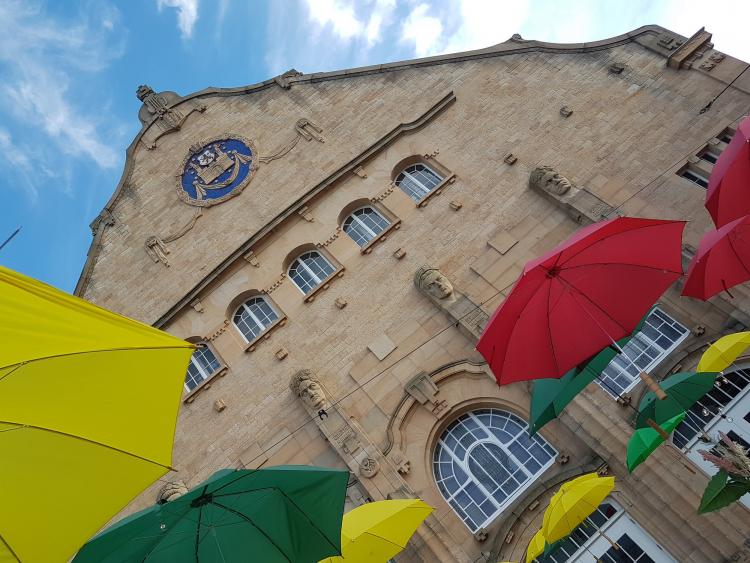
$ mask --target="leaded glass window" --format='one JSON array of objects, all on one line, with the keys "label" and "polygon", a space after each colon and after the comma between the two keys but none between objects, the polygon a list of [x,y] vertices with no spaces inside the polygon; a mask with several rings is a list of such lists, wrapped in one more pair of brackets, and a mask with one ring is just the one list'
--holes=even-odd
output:
[{"label": "leaded glass window", "polygon": [[438,173],[426,165],[421,163],[417,163],[406,168],[396,177],[395,184],[400,188],[411,198],[417,202],[422,199],[439,185],[443,181],[443,177]]},{"label": "leaded glass window", "polygon": [[205,380],[209,378],[221,368],[221,364],[207,344],[201,344],[193,353],[190,359],[185,380],[185,389],[189,392],[193,390]]},{"label": "leaded glass window", "polygon": [[616,397],[632,389],[639,380],[639,374],[642,370],[647,372],[657,365],[683,340],[689,335],[688,329],[658,308],[654,308],[644,322],[642,327],[622,349],[623,353],[617,354],[603,371],[597,381],[607,392]]},{"label": "leaded glass window", "polygon": [[450,424],[441,437],[434,452],[433,469],[438,488],[443,496],[472,532],[490,523],[514,499],[524,490],[529,487],[546,468],[553,464],[557,452],[540,436],[529,437],[527,424],[518,417],[508,412],[496,409],[481,409],[463,415]]},{"label": "leaded glass window", "polygon": [[334,267],[326,258],[316,251],[309,251],[298,257],[292,264],[289,269],[289,276],[303,294],[308,294],[319,285],[335,271]]},{"label": "leaded glass window", "polygon": [[263,332],[275,321],[280,317],[266,298],[259,296],[250,299],[242,304],[237,310],[233,317],[233,322],[247,342],[251,342]]},{"label": "leaded glass window", "polygon": [[342,229],[361,247],[376,237],[390,225],[389,221],[376,210],[372,207],[368,206],[356,210],[346,218],[343,224]]}]

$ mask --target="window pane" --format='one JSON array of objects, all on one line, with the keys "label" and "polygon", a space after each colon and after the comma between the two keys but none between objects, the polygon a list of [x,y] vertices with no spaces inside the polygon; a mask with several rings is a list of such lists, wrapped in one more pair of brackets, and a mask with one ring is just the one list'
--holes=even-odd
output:
[{"label": "window pane", "polygon": [[364,207],[353,212],[344,222],[343,229],[359,246],[363,246],[379,234],[388,227],[390,223],[379,213],[373,207]]},{"label": "window pane", "polygon": [[185,381],[185,386],[188,391],[192,391],[203,381],[207,379],[211,376],[222,366],[211,350],[207,345],[203,344],[193,352],[187,371]]},{"label": "window pane", "polygon": [[411,198],[416,201],[420,200],[442,182],[443,178],[436,172],[422,163],[419,163],[408,167],[396,178],[395,184],[401,188]]},{"label": "window pane", "polygon": [[331,274],[335,271],[335,268],[321,255],[316,251],[312,251],[303,254],[296,260],[292,264],[289,269],[289,276],[298,288],[305,294],[309,293]]}]

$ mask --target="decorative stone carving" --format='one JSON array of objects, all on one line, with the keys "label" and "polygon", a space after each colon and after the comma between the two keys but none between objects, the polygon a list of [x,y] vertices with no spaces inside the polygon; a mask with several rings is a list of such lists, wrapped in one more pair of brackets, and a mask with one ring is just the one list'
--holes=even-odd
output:
[{"label": "decorative stone carving", "polygon": [[399,248],[394,251],[393,256],[398,260],[400,260],[404,258],[406,254],[406,251],[401,248]]},{"label": "decorative stone carving", "polygon": [[223,399],[219,398],[214,401],[214,410],[217,412],[222,412],[226,409],[227,405],[225,401]]},{"label": "decorative stone carving", "polygon": [[570,117],[573,113],[573,109],[572,111],[568,106],[564,106],[560,108],[559,112],[562,117],[566,118]]},{"label": "decorative stone carving", "polygon": [[358,166],[353,170],[353,174],[363,179],[367,179],[367,174],[362,166]]},{"label": "decorative stone carving", "polygon": [[314,222],[314,218],[309,209],[307,206],[304,206],[297,210],[297,214],[306,221],[309,222]]},{"label": "decorative stone carving", "polygon": [[283,347],[278,350],[274,354],[277,359],[277,360],[281,361],[285,359],[288,355],[288,350]]},{"label": "decorative stone carving", "polygon": [[346,307],[348,303],[344,298],[338,297],[335,301],[335,306],[336,304],[337,308],[342,309]]},{"label": "decorative stone carving", "polygon": [[417,288],[424,293],[438,300],[447,299],[451,297],[453,293],[453,287],[451,283],[438,269],[427,266],[422,266],[415,271],[414,279],[414,283]]},{"label": "decorative stone carving", "polygon": [[506,164],[511,165],[515,164],[516,163],[518,159],[514,154],[509,152],[504,156],[503,160]]},{"label": "decorative stone carving", "polygon": [[291,83],[290,79],[301,75],[303,74],[295,69],[291,69],[277,76],[272,79],[283,89],[287,90],[291,88]]},{"label": "decorative stone carving", "polygon": [[188,489],[184,481],[179,480],[172,482],[168,482],[158,491],[156,501],[157,504],[164,504],[177,498],[187,493]]},{"label": "decorative stone carving", "polygon": [[199,313],[203,313],[204,312],[204,308],[200,299],[197,298],[191,302],[190,305],[195,311]]},{"label": "decorative stone carving", "polygon": [[167,256],[169,252],[164,243],[158,236],[150,236],[145,242],[145,248],[147,253],[155,263],[161,262],[168,267],[170,266]]},{"label": "decorative stone carving", "polygon": [[457,201],[450,201],[449,204],[450,208],[456,211],[460,210],[462,207],[462,203],[461,203]]},{"label": "decorative stone carving", "polygon": [[149,150],[156,149],[156,141],[161,137],[172,132],[179,130],[189,115],[194,112],[205,112],[206,106],[190,100],[181,104],[186,111],[178,111],[174,106],[181,103],[182,98],[173,92],[156,93],[147,85],[140,85],[136,92],[137,97],[143,104],[139,112],[139,118],[144,125],[153,127],[153,129],[146,132],[141,139]]},{"label": "decorative stone carving", "polygon": [[243,259],[256,268],[260,266],[260,263],[256,256],[252,250],[250,250],[245,254],[243,255]]},{"label": "decorative stone carving", "polygon": [[367,478],[371,478],[376,475],[380,468],[380,465],[376,459],[369,457],[367,457],[360,461],[359,468],[359,474],[363,477]]},{"label": "decorative stone carving", "polygon": [[318,379],[310,369],[303,369],[295,373],[290,383],[290,387],[294,394],[298,396],[308,407],[315,411],[325,410],[329,403],[327,398]]},{"label": "decorative stone carving", "polygon": [[100,213],[93,222],[92,222],[90,226],[92,233],[94,236],[98,234],[100,230],[104,230],[107,226],[114,226],[115,222],[115,218],[109,210],[105,208]]},{"label": "decorative stone carving", "polygon": [[615,74],[619,75],[620,74],[624,71],[625,67],[626,66],[620,63],[614,63],[610,65],[608,70],[610,74]]},{"label": "decorative stone carving", "polygon": [[476,541],[481,542],[479,543],[486,541],[488,537],[488,532],[485,528],[481,528],[476,531],[473,535]]},{"label": "decorative stone carving", "polygon": [[529,179],[529,186],[538,188],[555,195],[565,195],[572,187],[571,182],[551,167],[547,166],[542,166],[534,169],[531,173]]},{"label": "decorative stone carving", "polygon": [[324,139],[322,135],[322,128],[306,118],[303,118],[296,121],[295,128],[298,134],[307,141],[310,141],[314,139],[319,142],[324,143]]},{"label": "decorative stone carving", "polygon": [[390,455],[390,460],[397,470],[399,474],[404,475],[408,475],[411,469],[410,462],[403,453],[398,450],[393,450]]},{"label": "decorative stone carving", "polygon": [[447,406],[447,402],[437,397],[439,390],[437,386],[426,372],[421,372],[408,381],[405,386],[405,391],[418,402],[426,407],[433,412],[436,416],[446,411]]}]

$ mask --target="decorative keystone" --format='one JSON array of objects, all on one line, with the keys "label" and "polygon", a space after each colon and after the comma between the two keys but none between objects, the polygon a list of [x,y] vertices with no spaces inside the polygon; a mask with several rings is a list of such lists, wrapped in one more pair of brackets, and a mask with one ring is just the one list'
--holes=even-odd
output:
[{"label": "decorative keystone", "polygon": [[475,539],[475,540],[481,543],[487,540],[488,536],[488,531],[484,528],[479,528],[473,535]]},{"label": "decorative keystone", "polygon": [[565,453],[561,453],[557,456],[556,461],[556,463],[560,465],[564,465],[568,463],[570,459],[569,455]]}]

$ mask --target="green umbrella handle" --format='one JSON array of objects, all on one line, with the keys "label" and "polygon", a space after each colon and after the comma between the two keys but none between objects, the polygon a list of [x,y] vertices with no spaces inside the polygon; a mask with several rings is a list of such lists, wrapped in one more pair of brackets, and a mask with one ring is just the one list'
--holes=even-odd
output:
[{"label": "green umbrella handle", "polygon": [[659,386],[657,382],[647,373],[645,371],[641,371],[639,375],[640,378],[645,384],[656,396],[660,400],[664,400],[667,396],[663,389]]}]

